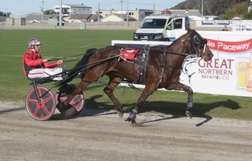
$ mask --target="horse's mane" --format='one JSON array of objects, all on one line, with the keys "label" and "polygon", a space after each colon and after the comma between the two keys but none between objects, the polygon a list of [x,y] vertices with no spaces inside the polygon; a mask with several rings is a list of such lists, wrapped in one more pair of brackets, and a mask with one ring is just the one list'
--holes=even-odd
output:
[{"label": "horse's mane", "polygon": [[181,38],[185,36],[187,33],[188,35],[188,32],[182,35],[178,38],[173,41],[172,42],[170,45],[157,45],[151,46],[151,49],[158,50],[160,50],[164,47],[168,48],[166,49],[171,48],[175,43],[176,45],[178,41],[181,41]]},{"label": "horse's mane", "polygon": [[187,31],[186,33],[182,35],[173,41],[170,45],[171,47],[172,45],[177,43],[177,41],[181,41],[181,38],[185,36],[185,35],[189,33]]},{"label": "horse's mane", "polygon": [[85,64],[87,64],[88,61],[91,56],[99,50],[100,49],[92,48],[90,49],[88,49],[80,61],[76,64],[74,68],[77,68]]}]

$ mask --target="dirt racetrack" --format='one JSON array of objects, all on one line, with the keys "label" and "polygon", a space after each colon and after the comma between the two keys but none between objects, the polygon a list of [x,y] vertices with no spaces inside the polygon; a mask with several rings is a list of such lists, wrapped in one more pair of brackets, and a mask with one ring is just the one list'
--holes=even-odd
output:
[{"label": "dirt racetrack", "polygon": [[63,120],[60,114],[56,111],[52,119],[48,121],[34,121],[27,113],[24,106],[4,102],[0,102],[0,160],[5,161],[190,161],[249,161],[252,157],[252,121],[246,121],[230,120],[214,118],[204,123],[204,118],[194,118],[190,119],[185,117],[176,118],[168,115],[148,114],[140,114],[137,118],[137,122],[144,121],[142,127],[132,127],[129,123],[124,121],[128,114],[124,114],[124,119],[120,119],[113,111],[103,111],[92,109],[85,109],[74,119]]}]

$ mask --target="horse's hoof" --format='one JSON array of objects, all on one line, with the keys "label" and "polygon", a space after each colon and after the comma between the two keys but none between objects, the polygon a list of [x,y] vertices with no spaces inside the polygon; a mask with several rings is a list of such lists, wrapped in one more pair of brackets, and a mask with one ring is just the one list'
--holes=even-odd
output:
[{"label": "horse's hoof", "polygon": [[134,118],[128,117],[125,121],[131,122],[132,123],[136,123],[136,122]]},{"label": "horse's hoof", "polygon": [[124,120],[130,122],[132,120],[128,117],[128,118]]},{"label": "horse's hoof", "polygon": [[119,117],[122,118],[124,113],[124,111],[121,105],[120,107],[119,107],[115,109]]},{"label": "horse's hoof", "polygon": [[136,112],[131,112],[130,111],[129,116],[125,121],[128,121],[134,123],[136,118]]},{"label": "horse's hoof", "polygon": [[69,104],[66,106],[64,106],[63,102],[61,102],[57,104],[56,107],[63,116],[65,116],[65,118],[69,118],[73,116],[77,113],[79,112],[75,109],[75,107],[70,104]]},{"label": "horse's hoof", "polygon": [[132,126],[136,127],[140,125],[139,124],[135,122],[132,122],[131,125]]},{"label": "horse's hoof", "polygon": [[78,112],[75,107],[69,104],[68,105],[64,111],[64,112],[61,113],[67,118],[70,118],[76,115]]},{"label": "horse's hoof", "polygon": [[123,118],[123,115],[124,113],[117,111],[118,116],[121,118]]},{"label": "horse's hoof", "polygon": [[191,119],[192,117],[192,113],[189,111],[187,111],[185,112],[187,116]]},{"label": "horse's hoof", "polygon": [[135,119],[131,120],[131,126],[135,127],[139,127],[143,126],[144,123],[143,122],[137,123]]}]

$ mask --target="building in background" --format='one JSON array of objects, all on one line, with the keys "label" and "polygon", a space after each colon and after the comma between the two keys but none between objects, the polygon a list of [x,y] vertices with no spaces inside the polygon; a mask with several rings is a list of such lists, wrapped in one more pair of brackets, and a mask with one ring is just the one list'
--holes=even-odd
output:
[{"label": "building in background", "polygon": [[6,21],[6,17],[4,16],[0,16],[0,22],[5,22]]},{"label": "building in background", "polygon": [[[126,17],[128,12],[129,20],[133,21],[142,21],[144,17],[149,16],[149,15],[154,13],[154,10],[143,9],[127,10],[113,10],[115,9],[107,10],[101,10],[100,8],[99,13],[99,14],[103,19],[101,20],[105,21],[110,20],[108,21],[113,21],[113,17],[115,21],[118,21],[118,16],[121,21],[125,21],[125,15]],[[98,10],[94,10],[93,13],[94,14],[98,14]]]},{"label": "building in background", "polygon": [[128,16],[125,14],[114,14],[110,15],[99,20],[102,22],[106,22],[117,21],[119,22],[124,21],[128,21],[126,20],[131,21],[136,21],[136,19],[130,16],[126,17]]},{"label": "building in background", "polygon": [[199,10],[188,10],[190,9],[182,10],[171,10],[173,9],[169,10],[170,11],[172,15],[184,16],[188,16],[190,19],[195,20],[200,18],[201,20],[202,16],[202,15]]},{"label": "building in background", "polygon": [[58,18],[58,16],[56,15],[44,15],[42,16],[41,14],[37,13],[30,13],[32,14],[28,14],[25,18],[27,23],[43,23],[43,21],[46,22],[50,19],[53,18]]},{"label": "building in background", "polygon": [[[70,17],[76,14],[92,14],[92,7],[87,6],[82,4],[78,5],[79,4],[62,4],[62,16],[65,17]],[[56,14],[59,14],[60,10],[60,5],[56,5],[58,6],[54,6],[54,11],[55,9]]]},{"label": "building in background", "polygon": [[170,10],[168,9],[156,11],[152,9],[140,9],[136,8],[135,10],[117,10],[113,9],[109,10],[101,10],[103,9],[96,10],[92,10],[92,7],[88,6],[87,6],[82,3],[83,4],[62,4],[62,6],[59,5],[53,6],[55,14],[51,15],[49,15],[38,13],[34,14],[34,13],[29,14],[25,17],[26,19],[26,23],[47,23],[48,20],[53,19],[57,19],[59,22],[59,18],[60,8],[62,8],[62,20],[65,22],[72,22],[76,23],[85,22],[111,22],[116,21],[114,22],[125,21],[142,21],[145,17],[150,15],[153,14],[170,14],[183,16],[182,15],[188,16],[191,19],[196,19],[201,16],[201,14],[199,10]]}]

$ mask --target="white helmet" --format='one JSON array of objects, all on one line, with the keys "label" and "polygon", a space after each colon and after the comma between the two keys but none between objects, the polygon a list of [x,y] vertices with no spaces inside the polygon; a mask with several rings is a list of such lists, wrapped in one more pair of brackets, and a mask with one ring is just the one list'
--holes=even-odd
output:
[{"label": "white helmet", "polygon": [[41,42],[36,38],[31,38],[28,42],[28,47],[29,49],[34,48],[35,45],[41,45]]}]

